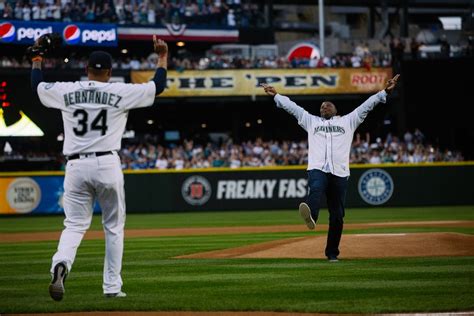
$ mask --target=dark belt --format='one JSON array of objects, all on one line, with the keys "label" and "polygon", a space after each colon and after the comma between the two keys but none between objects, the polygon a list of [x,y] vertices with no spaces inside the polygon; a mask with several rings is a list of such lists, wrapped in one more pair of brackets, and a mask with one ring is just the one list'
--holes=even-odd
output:
[{"label": "dark belt", "polygon": [[71,160],[78,159],[82,156],[84,156],[84,158],[91,157],[95,156],[96,157],[113,154],[113,152],[111,151],[107,151],[103,152],[98,152],[79,154],[74,154],[69,156],[65,156],[68,161]]}]

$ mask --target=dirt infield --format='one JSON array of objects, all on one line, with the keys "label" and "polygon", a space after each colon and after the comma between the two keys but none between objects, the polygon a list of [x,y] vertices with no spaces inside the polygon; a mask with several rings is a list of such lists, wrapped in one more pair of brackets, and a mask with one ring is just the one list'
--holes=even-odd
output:
[{"label": "dirt infield", "polygon": [[[349,234],[343,235],[340,250],[343,258],[371,258],[437,256],[474,256],[474,236],[456,233],[411,233],[409,234]],[[262,243],[254,245],[240,247],[181,256],[176,258],[325,258],[324,251],[326,244],[326,236],[312,236],[308,237],[292,238]]]},{"label": "dirt infield", "polygon": [[[148,237],[175,236],[221,235],[251,233],[299,232],[307,231],[306,225],[257,226],[229,227],[193,228],[173,228],[151,229],[126,229],[125,234],[126,238]],[[343,229],[347,230],[377,228],[418,227],[455,227],[474,228],[474,221],[411,221],[409,222],[369,223],[355,224],[345,224]],[[54,232],[40,232],[18,233],[0,233],[0,243],[9,243],[58,240],[61,232],[58,231]],[[104,239],[103,231],[88,231],[83,239]],[[318,225],[316,231],[327,231],[327,225]]]}]

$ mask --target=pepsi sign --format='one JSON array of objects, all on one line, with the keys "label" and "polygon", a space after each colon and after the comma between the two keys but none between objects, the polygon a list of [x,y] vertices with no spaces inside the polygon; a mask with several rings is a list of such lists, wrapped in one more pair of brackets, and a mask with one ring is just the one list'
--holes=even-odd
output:
[{"label": "pepsi sign", "polygon": [[62,34],[65,45],[96,46],[117,46],[117,32],[116,25],[112,24],[94,24],[78,23],[72,24],[52,22],[36,22],[14,21],[0,21],[0,43],[21,44],[33,44],[41,35],[49,33],[57,33]]},{"label": "pepsi sign", "polygon": [[[95,45],[112,46],[116,46],[117,38],[117,34],[115,26],[113,26],[108,29],[104,28],[104,25],[98,25],[94,28],[91,28],[89,24],[82,28],[75,24],[69,24],[64,28],[63,35],[64,40],[66,44],[71,45]],[[110,45],[111,43],[115,43],[115,45]]]}]

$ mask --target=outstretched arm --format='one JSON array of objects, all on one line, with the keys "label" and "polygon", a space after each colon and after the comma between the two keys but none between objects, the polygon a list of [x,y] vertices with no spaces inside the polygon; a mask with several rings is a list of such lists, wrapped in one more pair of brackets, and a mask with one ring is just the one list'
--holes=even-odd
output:
[{"label": "outstretched arm", "polygon": [[153,37],[154,47],[155,52],[159,55],[157,65],[157,69],[154,76],[152,80],[155,82],[156,88],[156,96],[162,93],[166,87],[167,79],[167,68],[168,52],[168,48],[167,44],[163,40],[159,39],[158,40],[155,34]]},{"label": "outstretched arm", "polygon": [[387,81],[384,90],[380,91],[374,95],[370,97],[363,103],[353,111],[347,115],[350,121],[351,128],[354,130],[364,121],[370,111],[372,111],[378,103],[385,103],[387,94],[390,94],[395,88],[400,75],[398,73],[395,77]]},{"label": "outstretched arm", "polygon": [[282,108],[290,114],[296,117],[300,126],[302,126],[307,132],[310,125],[311,115],[301,107],[296,104],[295,102],[291,101],[288,97],[278,94],[276,90],[273,86],[269,86],[268,84],[261,84],[266,94],[273,97],[277,107]]}]

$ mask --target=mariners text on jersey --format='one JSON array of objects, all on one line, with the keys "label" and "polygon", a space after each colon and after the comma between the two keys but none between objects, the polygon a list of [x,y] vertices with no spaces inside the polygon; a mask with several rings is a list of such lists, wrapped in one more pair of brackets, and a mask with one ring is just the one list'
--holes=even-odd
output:
[{"label": "mariners text on jersey", "polygon": [[340,126],[316,126],[314,130],[314,134],[321,131],[321,132],[328,133],[339,133],[344,134],[345,132],[344,128]]},{"label": "mariners text on jersey", "polygon": [[112,106],[118,108],[119,103],[123,97],[117,94],[111,93],[106,92],[93,89],[87,90],[80,90],[70,92],[63,95],[64,102],[66,107],[71,105],[78,104],[92,103]]}]

